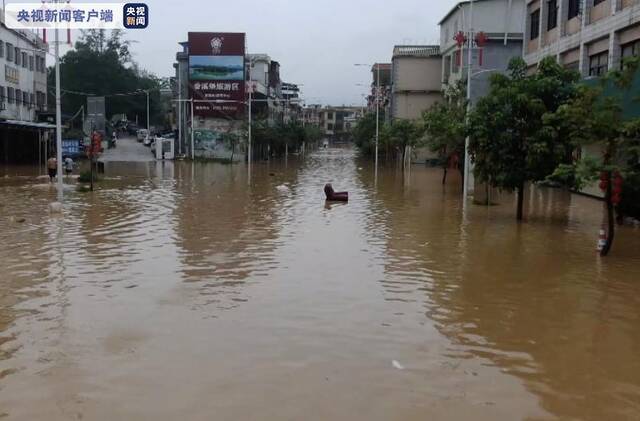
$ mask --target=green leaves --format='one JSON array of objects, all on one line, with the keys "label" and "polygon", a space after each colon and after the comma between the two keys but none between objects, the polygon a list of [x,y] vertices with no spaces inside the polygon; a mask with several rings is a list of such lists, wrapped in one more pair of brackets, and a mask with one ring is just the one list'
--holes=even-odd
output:
[{"label": "green leaves", "polygon": [[479,180],[509,191],[519,188],[528,181],[544,180],[560,164],[567,161],[571,149],[570,139],[557,136],[555,131],[544,124],[557,120],[559,116],[546,116],[556,110],[576,93],[575,74],[562,68],[552,59],[546,59],[541,62],[535,75],[526,75],[526,65],[520,57],[510,61],[507,75],[497,74],[492,76],[489,94],[478,101],[469,118],[468,130],[471,135],[470,150],[475,167],[474,171]]}]

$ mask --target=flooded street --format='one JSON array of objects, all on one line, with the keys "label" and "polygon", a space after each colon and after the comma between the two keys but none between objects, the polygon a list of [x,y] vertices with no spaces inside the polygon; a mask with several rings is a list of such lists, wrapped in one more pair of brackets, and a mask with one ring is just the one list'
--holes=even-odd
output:
[{"label": "flooded street", "polygon": [[[533,189],[526,200],[528,222],[517,225],[512,197],[499,197],[500,207],[462,206],[460,182],[453,177],[443,189],[440,170],[414,166],[409,177],[394,168],[382,169],[375,181],[371,164],[359,161],[352,150],[330,149],[306,157],[254,165],[249,183],[245,166],[208,163],[107,162],[107,177],[93,195],[68,189],[63,216],[50,215],[48,208],[57,191],[30,169],[2,169],[0,177],[0,420],[177,420],[634,420],[640,419],[640,229],[621,227],[611,257],[599,258],[595,250],[602,205],[591,199],[550,189]],[[350,193],[350,203],[326,205],[322,188],[326,182]]]}]

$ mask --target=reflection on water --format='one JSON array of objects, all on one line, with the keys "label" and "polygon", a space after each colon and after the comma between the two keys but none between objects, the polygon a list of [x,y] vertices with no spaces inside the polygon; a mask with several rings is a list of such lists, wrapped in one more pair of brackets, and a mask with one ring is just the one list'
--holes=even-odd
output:
[{"label": "reflection on water", "polygon": [[[0,267],[0,415],[12,419],[305,419],[377,420],[470,419],[637,419],[640,415],[640,266],[638,229],[621,229],[612,257],[601,260],[594,251],[601,212],[598,202],[556,190],[532,189],[527,199],[528,223],[516,224],[512,196],[496,196],[499,206],[462,208],[459,180],[454,177],[443,188],[439,170],[414,167],[409,175],[390,168],[380,170],[376,184],[370,164],[356,158],[351,150],[329,149],[298,160],[254,164],[250,183],[244,166],[196,163],[108,163],[106,179],[94,194],[68,191],[63,217],[48,214],[48,204],[57,194],[36,169],[4,168],[0,182]],[[350,203],[325,203],[322,187],[328,182],[350,193]]]}]

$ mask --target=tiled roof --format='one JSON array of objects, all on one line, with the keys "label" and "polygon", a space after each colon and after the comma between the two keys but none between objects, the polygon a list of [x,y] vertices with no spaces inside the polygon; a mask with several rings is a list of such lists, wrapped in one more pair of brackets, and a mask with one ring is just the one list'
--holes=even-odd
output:
[{"label": "tiled roof", "polygon": [[440,55],[440,47],[437,45],[398,45],[394,47],[393,53],[393,57],[409,56],[410,57],[427,57],[436,56]]}]

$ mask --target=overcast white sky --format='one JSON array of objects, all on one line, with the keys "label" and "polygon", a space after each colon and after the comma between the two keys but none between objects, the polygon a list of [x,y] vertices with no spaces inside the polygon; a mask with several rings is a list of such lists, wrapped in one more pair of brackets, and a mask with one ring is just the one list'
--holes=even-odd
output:
[{"label": "overcast white sky", "polygon": [[357,83],[370,83],[370,70],[364,67],[354,67],[354,63],[389,62],[394,44],[439,44],[439,28],[436,23],[456,4],[457,0],[222,0],[141,0],[150,6],[150,26],[145,30],[129,30],[126,37],[137,42],[133,48],[134,56],[140,66],[161,76],[171,76],[179,41],[186,41],[188,31],[235,32],[246,32],[249,53],[266,53],[281,64],[281,78],[287,82],[303,84],[303,94],[308,103],[321,103],[334,105],[363,103],[362,95],[368,88],[356,86]]},{"label": "overcast white sky", "polygon": [[128,37],[137,41],[133,49],[140,66],[161,76],[171,76],[179,41],[186,41],[188,31],[233,32],[246,32],[249,53],[266,53],[279,62],[282,79],[287,82],[304,84],[303,93],[308,103],[317,102],[334,105],[363,103],[362,95],[367,89],[355,84],[372,82],[369,68],[352,66],[356,63],[390,62],[394,44],[439,44],[438,22],[458,1],[452,0],[237,0],[230,1],[202,0],[146,0],[150,10],[150,25],[148,29],[128,32]]}]

